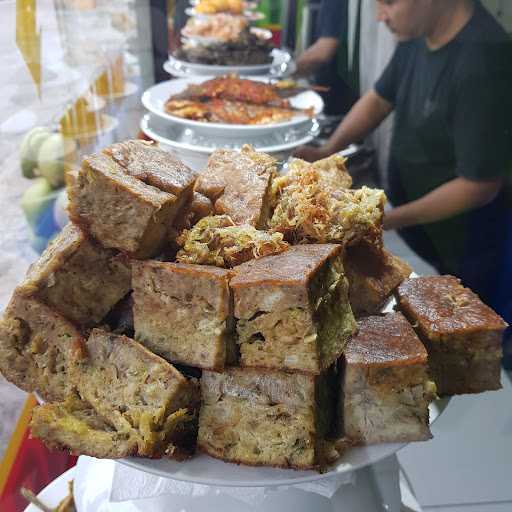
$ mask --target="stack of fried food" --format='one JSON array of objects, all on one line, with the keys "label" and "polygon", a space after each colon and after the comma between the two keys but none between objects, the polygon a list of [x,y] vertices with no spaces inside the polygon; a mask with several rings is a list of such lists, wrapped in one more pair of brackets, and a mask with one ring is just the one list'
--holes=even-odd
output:
[{"label": "stack of fried food", "polygon": [[[0,369],[5,377],[27,391],[37,391],[46,402],[34,410],[31,433],[50,446],[98,457],[138,456],[183,458],[198,450],[228,462],[299,469],[320,469],[340,457],[346,445],[430,439],[428,403],[438,394],[473,393],[499,388],[500,337],[507,324],[452,276],[409,278],[411,267],[385,250],[382,243],[383,191],[365,188],[354,191],[342,157],[336,155],[311,164],[295,159],[287,176],[279,176],[274,158],[245,146],[239,151],[215,150],[203,172],[195,173],[166,152],[142,141],[125,141],[86,158],[70,189],[70,223],[19,284],[0,324]],[[395,291],[400,311],[380,315],[381,306]]]},{"label": "stack of fried food", "polygon": [[273,61],[272,51],[275,50],[271,40],[261,36],[261,32],[253,30],[248,26],[242,29],[237,37],[215,43],[201,44],[196,41],[187,41],[175,51],[175,57],[179,60],[192,63],[208,65],[231,66],[247,66],[269,64]]},{"label": "stack of fried food", "polygon": [[249,21],[244,17],[221,13],[203,18],[190,17],[181,33],[187,38],[202,37],[219,43],[239,40],[242,36],[242,33],[249,30]]},{"label": "stack of fried food", "polygon": [[246,2],[239,0],[199,0],[195,6],[195,10],[197,13],[210,15],[219,13],[242,14],[243,10],[247,7]]},{"label": "stack of fried food", "polygon": [[206,65],[229,66],[247,66],[267,64],[272,63],[274,46],[271,40],[272,35],[269,31],[250,26],[251,21],[258,18],[258,14],[249,11],[256,5],[250,5],[239,0],[201,0],[194,8],[193,16],[189,19],[181,32],[182,37],[182,44],[174,54],[177,59],[187,62]]},{"label": "stack of fried food", "polygon": [[234,75],[229,75],[208,80],[198,84],[191,84],[182,93],[171,96],[165,104],[165,111],[175,116],[198,121],[234,124],[257,125],[281,122],[289,119],[298,114],[312,116],[312,109],[299,110],[292,108],[289,101],[280,97],[281,90],[274,85],[249,79],[244,79]]}]

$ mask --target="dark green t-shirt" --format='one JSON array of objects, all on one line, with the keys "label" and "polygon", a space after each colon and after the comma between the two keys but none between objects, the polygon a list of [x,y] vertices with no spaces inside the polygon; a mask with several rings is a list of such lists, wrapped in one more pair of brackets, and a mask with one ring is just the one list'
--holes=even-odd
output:
[{"label": "dark green t-shirt", "polygon": [[[476,1],[473,17],[453,40],[441,48],[433,51],[428,48],[423,38],[399,44],[390,62],[375,86],[376,93],[394,105],[395,117],[390,155],[388,196],[395,206],[418,199],[439,186],[459,176],[474,180],[488,180],[510,174],[512,151],[512,64],[510,39],[496,20]],[[487,252],[495,237],[499,237],[497,222],[503,203],[501,195],[496,201],[484,208],[443,221],[403,231],[407,236],[424,238],[420,243],[428,254],[420,254],[443,270],[460,274],[460,266],[471,246],[476,258],[480,249]]]}]

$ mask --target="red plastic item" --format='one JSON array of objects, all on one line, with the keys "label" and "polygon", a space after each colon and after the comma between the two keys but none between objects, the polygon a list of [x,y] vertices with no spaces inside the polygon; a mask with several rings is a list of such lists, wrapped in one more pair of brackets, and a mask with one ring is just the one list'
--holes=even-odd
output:
[{"label": "red plastic item", "polygon": [[77,463],[77,458],[64,451],[49,450],[39,440],[31,438],[29,426],[31,411],[37,403],[32,395],[28,397],[0,467],[0,512],[21,512],[27,507],[28,503],[20,494],[21,487],[25,487],[37,494],[52,481]]}]

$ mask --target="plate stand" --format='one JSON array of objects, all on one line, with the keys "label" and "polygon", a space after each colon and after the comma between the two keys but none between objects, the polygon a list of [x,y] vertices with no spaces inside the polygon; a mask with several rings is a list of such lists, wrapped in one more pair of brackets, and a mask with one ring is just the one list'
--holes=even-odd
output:
[{"label": "plate stand", "polygon": [[[111,512],[139,512],[151,510],[153,512],[217,512],[381,512],[400,512],[401,498],[399,480],[399,467],[397,457],[393,455],[379,462],[356,471],[354,481],[341,486],[331,498],[325,497],[315,492],[309,492],[307,486],[282,488],[268,488],[265,497],[254,500],[257,504],[249,504],[247,499],[236,499],[237,493],[236,488],[231,488],[232,492],[226,494],[219,488],[214,492],[203,495],[191,495],[179,491],[181,482],[176,482],[177,492],[172,494],[167,493],[157,497],[124,502],[106,503],[111,492],[103,492],[101,497],[97,495],[102,506],[99,506],[98,499],[93,499],[94,506],[90,509],[78,506],[78,512],[97,512],[98,510]],[[97,466],[82,483],[75,480],[75,494],[78,486],[79,494],[96,492],[90,488],[97,490],[101,469]],[[98,461],[101,467],[103,461]],[[322,484],[320,479],[316,484]]]}]

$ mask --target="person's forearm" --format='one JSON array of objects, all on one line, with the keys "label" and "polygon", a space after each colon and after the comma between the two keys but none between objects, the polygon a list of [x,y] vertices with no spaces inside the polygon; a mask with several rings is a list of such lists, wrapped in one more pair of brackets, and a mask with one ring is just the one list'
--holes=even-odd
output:
[{"label": "person's forearm", "polygon": [[340,124],[334,133],[323,147],[325,155],[329,155],[345,148],[349,145],[363,139],[376,128],[393,110],[393,106],[388,102],[382,98],[372,89],[364,95],[352,108]]},{"label": "person's forearm", "polygon": [[296,158],[300,158],[311,162],[325,158],[347,147],[352,143],[362,140],[384,120],[392,110],[393,106],[372,90],[365,94],[352,108],[337,128],[335,132],[325,144],[319,147],[315,147],[308,145],[302,146],[296,149],[293,154]]},{"label": "person's forearm", "polygon": [[318,52],[312,47],[304,53],[297,62],[297,68],[294,74],[295,77],[303,77],[311,75],[317,71],[321,67],[323,63],[323,59],[319,58]]},{"label": "person's forearm", "polygon": [[323,37],[318,40],[299,57],[297,61],[297,69],[294,75],[297,76],[305,76],[313,74],[316,71],[323,65],[329,62],[336,54],[338,44],[338,40],[334,38]]},{"label": "person's forearm", "polygon": [[485,182],[477,182],[468,180],[464,178],[456,178],[435,189],[419,199],[393,209],[385,214],[384,223],[384,229],[397,229],[420,224],[427,224],[445,219],[475,208],[481,207],[493,200],[499,192],[502,185],[502,180],[497,180]]}]

